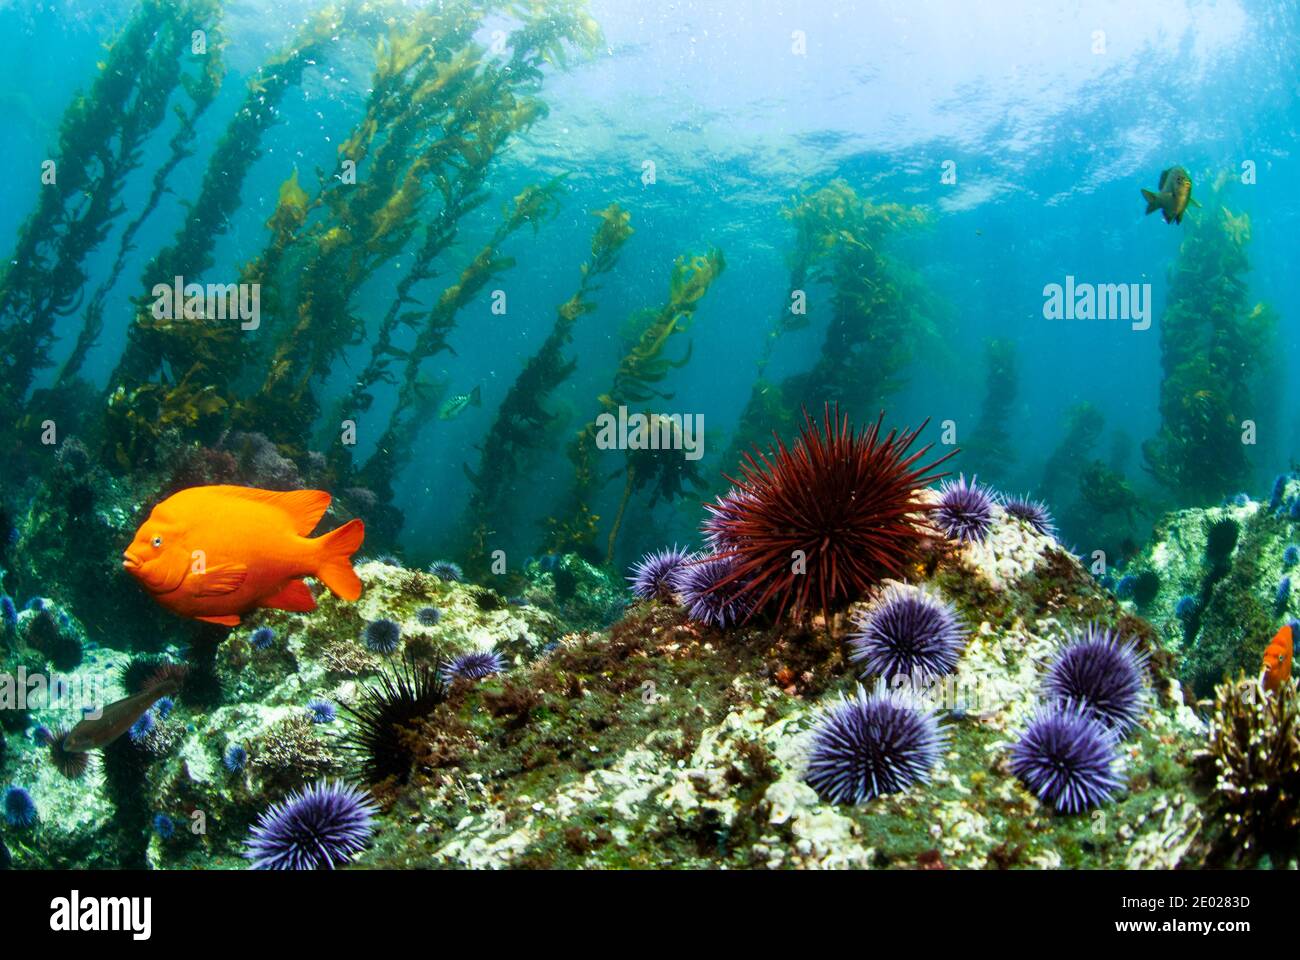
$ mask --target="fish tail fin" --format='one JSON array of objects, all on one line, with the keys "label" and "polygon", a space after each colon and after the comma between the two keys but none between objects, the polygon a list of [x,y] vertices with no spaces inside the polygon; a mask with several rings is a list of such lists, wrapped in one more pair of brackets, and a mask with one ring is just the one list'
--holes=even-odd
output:
[{"label": "fish tail fin", "polygon": [[1146,215],[1150,214],[1161,208],[1161,204],[1157,195],[1146,189],[1141,190],[1142,195],[1147,202]]},{"label": "fish tail fin", "polygon": [[331,591],[344,600],[355,601],[361,596],[362,584],[352,567],[351,557],[360,547],[364,538],[364,525],[361,519],[353,519],[342,526],[317,538],[320,557],[317,568],[316,575]]}]

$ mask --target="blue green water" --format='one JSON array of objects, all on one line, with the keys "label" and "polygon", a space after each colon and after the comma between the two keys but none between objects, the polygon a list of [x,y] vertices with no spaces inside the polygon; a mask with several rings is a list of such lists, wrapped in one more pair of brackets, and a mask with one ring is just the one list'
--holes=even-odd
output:
[{"label": "blue green water", "polygon": [[[1086,399],[1106,416],[1102,452],[1121,431],[1135,448],[1159,426],[1160,328],[1168,272],[1186,229],[1144,216],[1139,187],[1154,188],[1161,169],[1180,163],[1202,187],[1254,165],[1255,183],[1233,185],[1225,203],[1251,217],[1249,295],[1278,309],[1281,327],[1251,415],[1261,429],[1251,460],[1258,489],[1300,451],[1300,421],[1289,401],[1287,358],[1296,346],[1294,243],[1296,227],[1297,16],[1295,3],[901,3],[795,2],[643,3],[597,0],[590,11],[604,32],[599,50],[548,72],[540,94],[550,113],[504,153],[488,181],[489,201],[466,224],[442,276],[492,228],[500,204],[527,183],[566,174],[562,211],[551,223],[511,240],[507,315],[492,316],[488,290],[464,308],[448,352],[429,360],[426,374],[455,394],[482,386],[483,406],[421,430],[397,490],[404,550],[426,559],[446,543],[470,490],[464,473],[503,396],[575,284],[597,210],[615,201],[631,212],[636,233],[575,334],[576,371],[553,398],[558,414],[576,426],[589,416],[625,346],[618,333],[634,311],[661,303],[675,256],[718,246],[728,265],[695,317],[692,361],[666,381],[668,411],[704,414],[707,432],[704,472],[712,481],[735,466],[720,460],[751,387],[765,334],[786,303],[791,232],[779,209],[797,191],[843,177],[861,196],[924,207],[930,225],[898,242],[897,256],[918,272],[943,308],[888,406],[889,423],[956,420],[960,439],[986,388],[982,344],[992,336],[1016,343],[1020,385],[1008,425],[1017,457],[999,480],[1007,487],[1034,489],[1070,406]],[[133,5],[121,2],[11,2],[0,9],[0,111],[7,147],[0,158],[0,237],[13,237],[36,203],[39,165],[55,150],[61,112],[94,78],[105,40],[124,24]],[[226,280],[261,249],[279,185],[295,167],[310,191],[363,109],[373,67],[359,47],[306,73],[264,140],[206,280]],[[145,224],[107,301],[108,323],[83,372],[102,387],[122,350],[142,267],[172,233],[251,75],[303,24],[312,4],[243,2],[224,5],[227,76],[160,205]],[[1117,322],[1049,321],[1042,317],[1043,287],[1068,275],[1098,283],[1151,283],[1155,323],[1145,332]],[[143,201],[176,121],[169,117],[150,138],[119,197],[126,211],[87,259],[90,289],[106,275],[124,225]],[[694,534],[697,498],[682,507],[634,505],[622,555]],[[808,327],[782,337],[767,375],[774,379],[809,368],[820,350],[827,316],[815,297]],[[572,470],[560,449],[551,449],[519,489],[527,523],[537,524]],[[357,292],[352,310],[367,323],[382,316],[403,263],[398,255]],[[321,394],[336,393],[367,355],[359,343],[333,368]],[[79,319],[76,312],[58,320],[55,362],[70,350]],[[1134,450],[1127,473],[1145,497],[1157,498]],[[602,513],[612,513],[618,483],[601,491]],[[655,164],[656,182],[642,183],[645,161]],[[54,365],[39,372],[37,388],[53,381]],[[374,439],[362,426],[359,451]]]}]

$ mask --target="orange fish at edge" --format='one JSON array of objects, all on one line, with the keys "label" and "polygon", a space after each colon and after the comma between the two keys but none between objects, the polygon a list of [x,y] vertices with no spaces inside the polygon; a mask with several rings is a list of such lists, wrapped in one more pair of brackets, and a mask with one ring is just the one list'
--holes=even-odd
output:
[{"label": "orange fish at edge", "polygon": [[138,530],[122,564],[159,604],[179,615],[227,626],[238,626],[242,615],[261,606],[304,613],[314,610],[317,603],[301,577],[314,576],[340,598],[355,602],[363,589],[350,561],[364,539],[364,524],[357,518],[317,538],[308,538],[332,500],[327,492],[311,490],[280,492],[224,484],[187,488],[160,502]]},{"label": "orange fish at edge", "polygon": [[1293,632],[1290,624],[1282,626],[1264,652],[1262,668],[1263,672],[1263,685],[1266,690],[1276,691],[1281,684],[1290,680],[1293,656]]}]

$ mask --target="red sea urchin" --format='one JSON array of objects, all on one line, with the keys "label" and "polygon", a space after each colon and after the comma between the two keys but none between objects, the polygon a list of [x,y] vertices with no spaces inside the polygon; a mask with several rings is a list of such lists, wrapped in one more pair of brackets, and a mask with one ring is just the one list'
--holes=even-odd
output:
[{"label": "red sea urchin", "polygon": [[928,420],[916,429],[880,436],[883,413],[871,427],[855,433],[847,418],[827,404],[820,429],[806,410],[799,438],[789,449],[776,434],[774,448],[742,463],[743,479],[729,478],[738,492],[711,505],[707,531],[729,548],[716,554],[718,558],[735,558],[735,569],[725,581],[745,580],[742,590],[756,609],[771,601],[779,604],[778,616],[789,607],[798,615],[813,605],[826,612],[847,604],[887,577],[903,578],[911,565],[919,560],[927,531],[918,517],[933,508],[917,497],[922,488],[943,476],[931,473],[953,453],[924,466],[916,466],[932,445],[908,452]]}]

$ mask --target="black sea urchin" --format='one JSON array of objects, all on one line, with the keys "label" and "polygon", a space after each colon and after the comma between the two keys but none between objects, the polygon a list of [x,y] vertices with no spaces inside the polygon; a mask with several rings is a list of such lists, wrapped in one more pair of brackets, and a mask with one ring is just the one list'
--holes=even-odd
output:
[{"label": "black sea urchin", "polygon": [[67,750],[65,744],[70,730],[64,729],[53,731],[43,727],[38,734],[40,740],[47,746],[53,766],[67,779],[80,779],[88,772],[90,764],[90,756],[88,752]]},{"label": "black sea urchin", "polygon": [[881,795],[899,792],[915,782],[926,782],[948,739],[933,711],[902,690],[889,690],[881,680],[870,695],[858,684],[856,695],[845,699],[825,711],[814,732],[804,779],[824,801],[839,803],[862,803]]},{"label": "black sea urchin", "polygon": [[767,454],[747,455],[742,467],[743,479],[731,481],[738,491],[711,506],[707,529],[714,542],[726,547],[716,555],[736,562],[727,579],[742,583],[741,590],[756,610],[772,601],[779,615],[789,608],[798,616],[813,606],[827,612],[855,600],[886,578],[902,578],[920,558],[927,533],[919,518],[931,509],[919,497],[922,488],[939,477],[930,473],[946,456],[924,466],[917,465],[931,447],[908,452],[923,428],[880,436],[882,417],[862,432],[851,430],[848,418],[827,405],[820,429],[805,410],[805,423],[791,448],[778,438]]},{"label": "black sea urchin", "polygon": [[412,766],[417,758],[410,736],[411,727],[430,716],[446,699],[447,687],[438,670],[407,658],[395,671],[381,673],[376,684],[365,688],[356,703],[342,708],[350,720],[346,743],[347,748],[359,754],[362,772],[367,783],[376,784],[392,776],[402,783],[407,781]]}]

